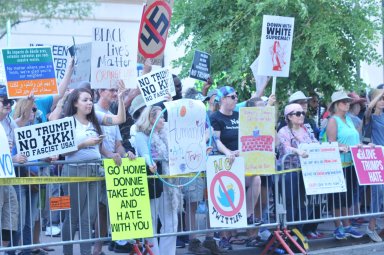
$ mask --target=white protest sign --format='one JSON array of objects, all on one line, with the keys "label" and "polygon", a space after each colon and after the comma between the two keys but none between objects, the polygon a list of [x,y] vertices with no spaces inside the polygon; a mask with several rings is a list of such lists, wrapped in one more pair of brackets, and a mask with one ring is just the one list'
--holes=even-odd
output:
[{"label": "white protest sign", "polygon": [[10,153],[8,140],[4,129],[2,125],[0,123],[0,145],[1,143],[0,150],[0,178],[2,178],[15,177],[15,173],[11,155]]},{"label": "white protest sign", "polygon": [[237,157],[231,165],[229,159],[224,156],[209,156],[207,162],[207,176],[208,198],[210,221],[210,227],[246,227],[247,225],[246,203],[245,196],[245,180],[244,161],[242,157]]},{"label": "white protest sign", "polygon": [[252,71],[255,80],[256,86],[256,95],[260,97],[261,96],[263,95],[263,92],[268,83],[269,79],[269,76],[257,75],[258,67],[259,57],[255,59],[255,60],[251,65],[250,67]]},{"label": "white protest sign", "polygon": [[263,15],[263,23],[261,41],[259,60],[258,70],[257,74],[260,75],[280,77],[289,77],[289,71],[292,46],[292,42],[294,27],[294,18],[277,16]]},{"label": "white protest sign", "polygon": [[93,39],[92,43],[91,76],[91,85],[93,89],[104,88],[109,88],[114,87],[119,80],[123,80],[127,88],[136,88],[137,58],[137,46],[134,40],[130,40],[133,36],[138,34],[138,26],[132,23],[123,28],[103,28],[97,27],[92,29],[92,35]]},{"label": "white protest sign", "polygon": [[78,150],[74,138],[74,119],[71,117],[67,117],[62,119],[15,129],[16,143],[17,151],[22,154],[27,156],[29,161],[41,159],[51,156],[57,155]]},{"label": "white protest sign", "polygon": [[178,100],[164,103],[167,109],[168,117],[168,129],[169,133],[168,138],[169,163],[170,173],[172,175],[201,171],[206,170],[206,146],[205,135],[206,111],[203,103],[199,100],[185,99]]},{"label": "white protest sign", "polygon": [[324,143],[320,144],[318,143],[300,144],[298,149],[306,151],[309,157],[305,158],[300,157],[300,160],[305,187],[307,195],[312,195],[343,192],[346,192],[346,186],[338,145],[335,141],[332,143]]},{"label": "white protest sign", "polygon": [[172,75],[167,68],[161,68],[144,75],[137,78],[139,88],[144,98],[146,105],[149,106],[159,102],[164,101],[166,95],[169,94],[173,97],[176,93]]}]

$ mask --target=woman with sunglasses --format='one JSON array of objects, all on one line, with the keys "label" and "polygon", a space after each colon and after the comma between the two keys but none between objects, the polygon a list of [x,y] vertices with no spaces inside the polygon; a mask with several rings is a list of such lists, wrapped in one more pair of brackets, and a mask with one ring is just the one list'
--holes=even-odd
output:
[{"label": "woman with sunglasses", "polygon": [[[278,132],[278,136],[280,143],[278,148],[279,152],[279,158],[280,162],[284,158],[289,161],[289,168],[300,168],[300,157],[306,158],[309,155],[304,151],[299,149],[299,145],[303,143],[318,143],[312,132],[310,132],[303,126],[304,122],[305,114],[301,105],[296,103],[293,103],[286,106],[284,110],[284,115],[287,125],[281,128]],[[304,183],[302,176],[296,172],[285,174],[285,188],[286,198],[287,220],[290,221],[299,221],[308,217],[311,212],[306,210],[305,203],[306,199]],[[286,169],[285,162],[281,162],[284,169]],[[303,231],[305,226],[299,226],[300,230]],[[318,233],[314,229],[316,236],[316,238]],[[286,158],[287,153],[291,155]],[[311,206],[307,206],[310,210]],[[310,230],[307,230],[308,233],[303,234],[308,234]]]},{"label": "woman with sunglasses", "polygon": [[[328,142],[338,142],[341,155],[340,154],[342,163],[351,164],[352,162],[352,157],[348,146],[353,146],[360,145],[360,139],[358,130],[355,127],[352,120],[347,114],[349,110],[352,99],[343,91],[338,91],[333,93],[331,97],[332,101],[329,107],[329,110],[331,114],[327,124],[326,131]],[[357,185],[357,177],[354,169],[353,164],[343,168],[345,178],[347,187],[347,191],[345,192],[329,194],[328,199],[329,204],[334,207],[334,216],[337,217],[350,215],[349,211],[355,201],[354,192],[358,192]],[[336,229],[334,232],[334,237],[339,240],[350,236],[354,238],[361,238],[363,235],[351,227],[350,219],[335,220]]]},{"label": "woman with sunglasses", "polygon": [[[236,91],[233,87],[227,86],[223,86],[217,90],[216,100],[218,101],[220,106],[218,111],[214,112],[210,117],[211,124],[214,130],[214,139],[215,139],[218,151],[223,154],[233,162],[239,155],[238,143],[239,137],[239,113],[235,110],[238,99]],[[260,194],[261,184],[260,176],[245,177],[246,193],[247,215],[247,220],[248,224],[259,225],[262,223],[254,217],[253,213]],[[219,247],[226,250],[232,250],[232,244],[245,244],[247,240],[242,239],[238,239],[230,233],[228,232],[221,232],[222,237],[219,243]]]},{"label": "woman with sunglasses", "polygon": [[[370,94],[371,101],[368,106],[365,113],[365,120],[367,125],[371,125],[371,135],[372,143],[376,145],[384,146],[384,112],[383,114],[384,106],[384,89],[373,89]],[[370,204],[371,213],[380,213],[380,206],[383,201],[384,185],[372,185],[371,188],[371,206]],[[376,217],[371,217],[368,224],[366,231],[367,235],[375,242],[381,242],[382,238],[378,235],[375,229],[376,227]]]}]

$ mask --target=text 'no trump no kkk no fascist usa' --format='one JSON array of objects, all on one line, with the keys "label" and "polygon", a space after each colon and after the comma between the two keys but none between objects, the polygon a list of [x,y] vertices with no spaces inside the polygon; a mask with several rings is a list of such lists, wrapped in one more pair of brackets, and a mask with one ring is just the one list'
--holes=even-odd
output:
[{"label": "text 'no trump no kkk no fascist usa'", "polygon": [[176,93],[172,75],[168,69],[162,68],[137,78],[138,83],[138,87],[139,87],[142,94],[145,102],[147,106],[149,106],[159,102],[164,101],[164,97],[169,94],[169,95],[174,96]]},{"label": "text 'no trump no kkk no fascist usa'", "polygon": [[208,157],[207,166],[207,178],[208,200],[209,204],[210,226],[213,227],[247,227],[247,221],[245,195],[245,180],[244,161],[242,157],[237,157],[231,165],[229,159],[224,156],[213,156]]},{"label": "text 'no trump no kkk no fascist usa'", "polygon": [[104,159],[105,175],[111,227],[112,235],[112,240],[121,240],[139,238],[149,237],[153,236],[153,232],[151,214],[146,167],[144,158],[138,158],[133,161],[123,157],[121,166],[117,166],[112,159]]},{"label": "text 'no trump no kkk no fascist usa'", "polygon": [[74,140],[74,134],[73,129],[75,128],[74,123],[74,119],[71,117],[67,117],[62,119],[15,129],[16,143],[17,151],[22,154],[28,157],[28,160],[35,160],[70,152],[77,150],[77,146]]}]

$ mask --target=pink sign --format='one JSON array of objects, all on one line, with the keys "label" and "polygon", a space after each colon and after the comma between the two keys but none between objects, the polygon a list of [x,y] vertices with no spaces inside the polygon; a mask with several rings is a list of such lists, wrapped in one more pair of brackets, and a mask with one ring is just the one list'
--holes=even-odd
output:
[{"label": "pink sign", "polygon": [[351,147],[352,155],[360,186],[361,185],[384,184],[384,169],[383,158],[384,160],[383,152],[381,147],[365,147],[361,148],[355,147]]}]

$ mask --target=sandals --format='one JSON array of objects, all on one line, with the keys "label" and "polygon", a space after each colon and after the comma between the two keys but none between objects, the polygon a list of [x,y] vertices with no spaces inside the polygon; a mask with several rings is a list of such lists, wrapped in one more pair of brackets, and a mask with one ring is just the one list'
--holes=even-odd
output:
[{"label": "sandals", "polygon": [[246,239],[242,239],[232,236],[228,238],[229,243],[235,245],[242,245],[246,244],[247,240]]}]

